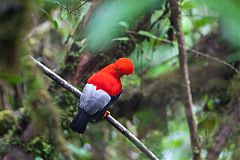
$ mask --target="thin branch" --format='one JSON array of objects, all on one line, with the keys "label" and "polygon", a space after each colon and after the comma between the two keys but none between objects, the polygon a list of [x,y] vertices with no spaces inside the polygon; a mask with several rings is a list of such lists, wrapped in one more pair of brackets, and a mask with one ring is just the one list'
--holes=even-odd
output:
[{"label": "thin branch", "polygon": [[85,1],[79,6],[71,10],[71,12],[73,12],[79,9],[89,1],[87,0]]},{"label": "thin branch", "polygon": [[[215,57],[205,53],[199,51],[191,48],[185,45],[185,46],[178,44],[178,46],[183,47],[185,47],[185,49],[191,52],[196,54],[197,55],[201,56],[214,61],[222,64],[230,68],[234,71],[239,74],[240,72],[239,70],[229,63],[228,62],[221,59],[217,57]],[[173,44],[173,41],[167,40],[168,39],[159,38],[159,40],[160,40],[167,43],[172,44]]]},{"label": "thin branch", "polygon": [[57,4],[65,10],[71,14],[77,15],[81,15],[77,13],[74,12],[79,9],[89,1],[87,0],[85,1],[79,6],[73,9],[69,9],[65,6],[59,2],[57,0],[56,3]]},{"label": "thin branch", "polygon": [[197,129],[197,125],[195,120],[194,117],[192,109],[193,106],[192,97],[190,84],[189,75],[187,63],[187,58],[185,41],[184,36],[182,29],[180,17],[180,10],[179,5],[177,0],[169,0],[170,7],[172,20],[172,24],[176,32],[176,35],[178,43],[180,68],[181,74],[184,81],[184,95],[185,111],[188,124],[190,132],[191,143],[192,145],[193,159],[196,160],[200,160],[201,158],[201,151],[200,138]]},{"label": "thin branch", "polygon": [[60,84],[63,87],[69,91],[77,97],[80,97],[82,93],[76,88],[65,80],[59,76],[47,67],[31,56],[30,57],[33,61],[34,62],[39,66],[37,67],[40,67],[45,74],[53,80]]},{"label": "thin branch", "polygon": [[234,66],[227,62],[223,60],[216,57],[212,56],[208,54],[203,53],[199,51],[189,48],[187,48],[188,50],[196,54],[209,59],[220,63],[230,68],[238,74],[240,73],[239,70],[234,67]]},{"label": "thin branch", "polygon": [[[199,51],[191,48],[185,45],[185,47],[185,49],[195,54],[206,58],[222,64],[230,68],[237,73],[240,73],[240,71],[232,65],[226,61],[225,61],[221,59],[210,55]],[[162,40],[161,41],[171,44],[173,44],[173,42],[166,39],[160,38],[158,38]],[[184,47],[183,45],[178,44],[178,46],[183,47]]]},{"label": "thin branch", "polygon": [[71,10],[70,10],[62,4],[60,2],[56,1],[56,5],[57,4],[68,12],[71,13]]},{"label": "thin branch", "polygon": [[59,2],[56,2],[56,4],[57,4],[62,8],[68,12],[69,14],[73,14],[78,16],[82,16],[80,14],[73,12],[71,12],[73,11],[69,9]]},{"label": "thin branch", "polygon": [[[134,144],[149,158],[153,160],[158,160],[158,158],[136,137],[129,131],[120,123],[109,114],[104,118],[118,130]],[[82,93],[76,88],[59,76],[47,67],[34,58],[30,56],[30,57],[38,66],[45,74],[53,80],[60,84],[63,87],[72,93],[78,98],[80,97]]]},{"label": "thin branch", "polygon": [[117,129],[132,142],[148,157],[153,160],[158,160],[158,159],[144,144],[136,137],[128,130],[120,123],[116,120],[110,115],[109,114],[106,118],[108,122],[109,122]]}]

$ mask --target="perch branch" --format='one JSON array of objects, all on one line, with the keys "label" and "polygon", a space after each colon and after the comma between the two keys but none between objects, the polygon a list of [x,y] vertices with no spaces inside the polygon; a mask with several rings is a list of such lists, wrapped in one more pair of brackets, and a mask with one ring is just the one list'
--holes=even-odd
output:
[{"label": "perch branch", "polygon": [[[153,160],[158,160],[158,159],[143,143],[135,136],[129,131],[120,123],[113,117],[110,114],[108,115],[104,118],[118,130],[133,143],[148,157]],[[45,74],[53,80],[58,83],[63,87],[72,93],[77,97],[79,98],[80,97],[82,93],[76,88],[59,76],[47,67],[34,58],[30,56],[30,57],[38,66]]]},{"label": "perch branch", "polygon": [[82,93],[76,88],[69,83],[65,80],[59,76],[47,67],[34,58],[30,56],[30,57],[33,61],[34,62],[39,66],[37,67],[40,67],[45,74],[53,80],[58,83],[63,87],[69,91],[77,97],[80,97]]},{"label": "perch branch", "polygon": [[190,132],[191,144],[192,144],[193,160],[200,160],[201,158],[201,153],[200,138],[197,129],[197,125],[193,115],[192,106],[193,106],[191,90],[189,76],[188,68],[187,63],[186,46],[184,38],[184,35],[181,27],[180,14],[180,10],[179,5],[177,0],[169,0],[170,7],[172,20],[172,24],[176,32],[176,35],[178,43],[179,57],[180,69],[183,80],[184,86],[184,95],[183,100],[185,104],[185,111],[188,124]]},{"label": "perch branch", "polygon": [[109,114],[106,118],[107,121],[109,122],[125,136],[139,148],[146,156],[153,160],[158,160],[158,159],[144,144],[135,136],[120,123],[116,120],[110,115]]}]

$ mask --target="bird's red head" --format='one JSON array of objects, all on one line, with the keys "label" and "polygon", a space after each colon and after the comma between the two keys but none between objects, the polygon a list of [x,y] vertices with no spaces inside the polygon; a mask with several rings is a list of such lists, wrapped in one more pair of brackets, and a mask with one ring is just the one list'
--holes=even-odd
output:
[{"label": "bird's red head", "polygon": [[120,58],[114,63],[116,67],[116,68],[121,75],[128,75],[133,73],[134,71],[134,65],[131,59],[127,58]]}]

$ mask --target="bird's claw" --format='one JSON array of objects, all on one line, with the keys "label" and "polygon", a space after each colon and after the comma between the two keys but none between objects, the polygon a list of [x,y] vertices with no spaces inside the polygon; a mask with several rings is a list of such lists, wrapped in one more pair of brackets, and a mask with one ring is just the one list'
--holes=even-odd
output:
[{"label": "bird's claw", "polygon": [[110,112],[108,111],[106,111],[104,115],[104,118],[108,116],[109,114],[110,116]]}]

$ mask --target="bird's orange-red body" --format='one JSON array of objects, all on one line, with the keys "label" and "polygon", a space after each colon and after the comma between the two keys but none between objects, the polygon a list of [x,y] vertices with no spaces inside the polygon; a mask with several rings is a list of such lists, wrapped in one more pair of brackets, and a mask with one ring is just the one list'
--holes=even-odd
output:
[{"label": "bird's orange-red body", "polygon": [[101,70],[95,74],[94,74],[88,79],[87,83],[84,88],[82,94],[80,98],[80,103],[78,113],[73,120],[70,126],[73,130],[79,133],[83,133],[84,132],[89,121],[96,121],[102,118],[104,114],[108,109],[113,102],[118,98],[122,91],[122,86],[120,78],[124,75],[128,75],[134,73],[134,64],[130,59],[126,58],[119,58],[116,62],[105,67]]},{"label": "bird's orange-red body", "polygon": [[101,70],[97,73],[90,77],[87,82],[90,84],[95,84],[93,85],[97,86],[97,89],[101,89],[108,93],[111,96],[115,96],[120,93],[122,92],[122,88],[121,79],[120,81],[121,76],[131,74],[134,72],[134,67],[133,63],[130,59],[126,58],[121,58],[114,63],[107,66]]}]

